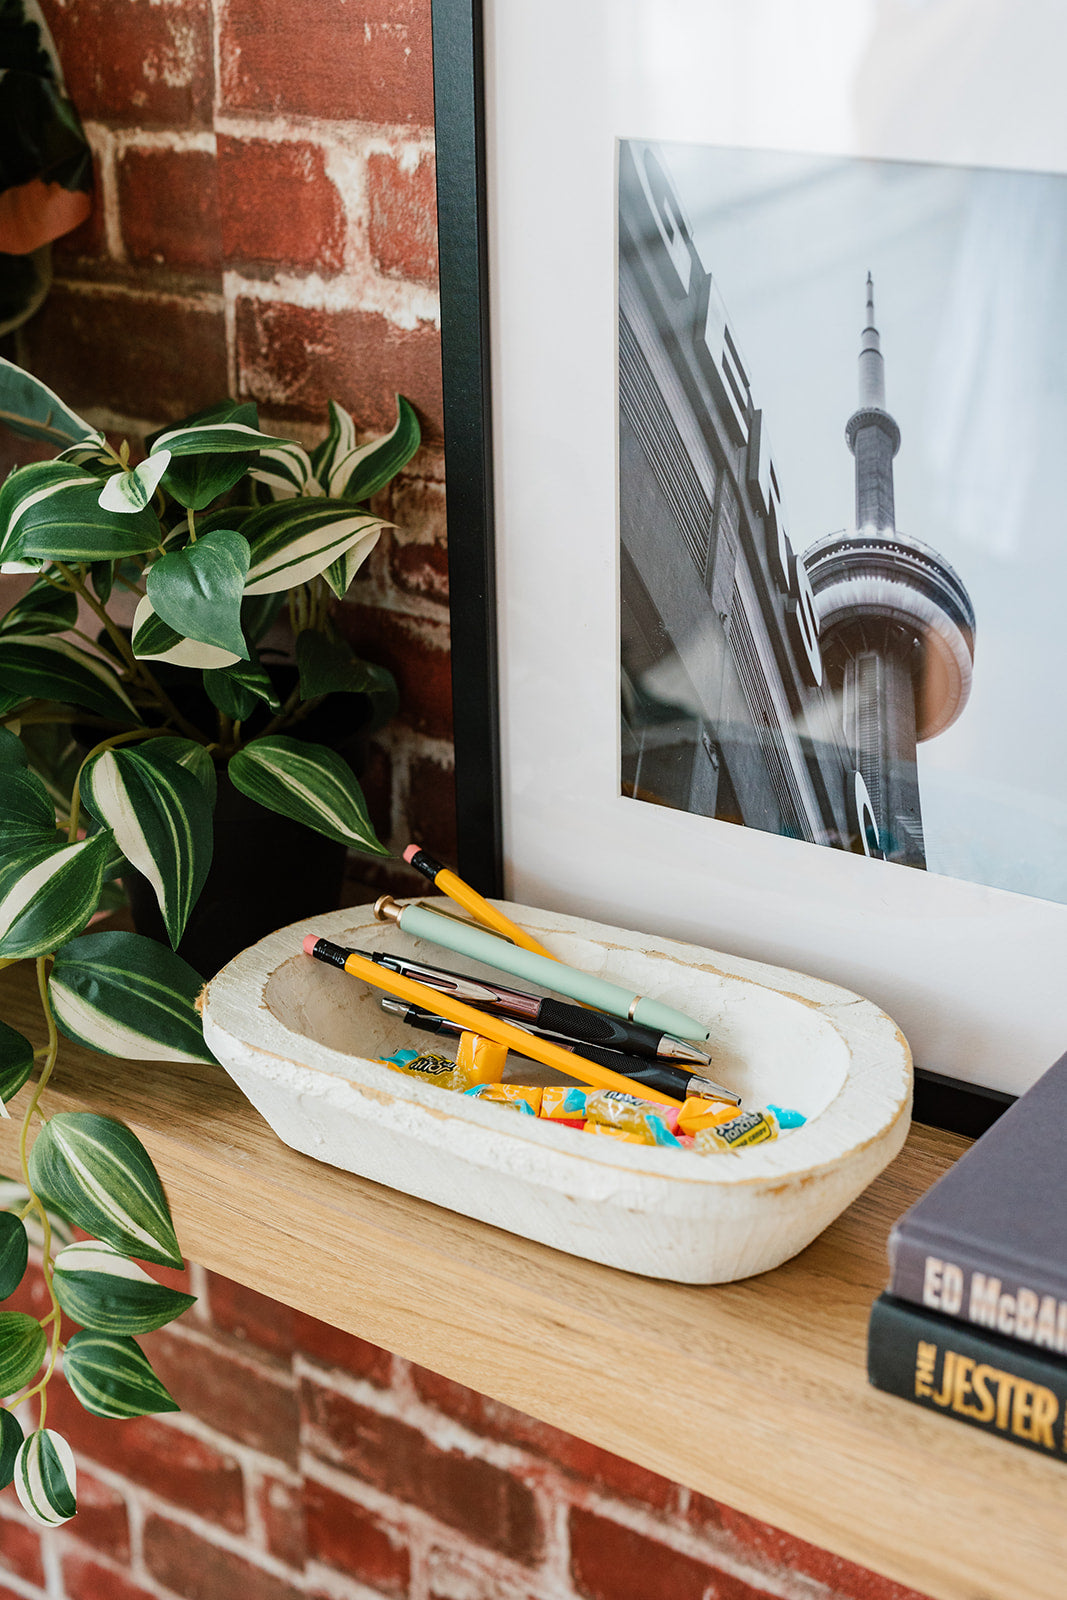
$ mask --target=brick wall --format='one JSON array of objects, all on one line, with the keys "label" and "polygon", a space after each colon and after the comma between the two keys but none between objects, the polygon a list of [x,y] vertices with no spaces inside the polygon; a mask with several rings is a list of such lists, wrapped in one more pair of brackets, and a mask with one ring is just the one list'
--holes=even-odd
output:
[{"label": "brick wall", "polygon": [[[313,439],[328,395],[349,407],[366,435],[389,427],[394,388],[417,404],[428,442],[381,507],[402,529],[383,541],[344,611],[348,637],[397,671],[404,711],[374,750],[367,785],[378,824],[396,845],[414,836],[447,857],[452,854],[450,708],[436,277],[429,0],[44,0],[96,156],[99,202],[91,221],[56,249],[56,286],[41,312],[18,336],[18,356],[99,424],[137,434],[230,392],[259,401],[264,421]],[[79,1514],[69,1528],[43,1534],[26,1523],[10,1490],[0,1497],[0,1600],[296,1600],[368,1600],[374,1596],[451,1600],[910,1600],[904,1590],[379,1350],[193,1268],[198,1304],[183,1321],[145,1341],[152,1361],[183,1406],[180,1416],[118,1424],[95,1421],[58,1391],[47,1418],[69,1436],[79,1457]],[[22,1310],[44,1291],[27,1282]]]},{"label": "brick wall", "polygon": [[[184,1407],[178,1415],[116,1423],[89,1418],[57,1381],[50,1392],[48,1422],[70,1438],[79,1460],[79,1516],[65,1528],[42,1533],[29,1525],[10,1492],[0,1498],[0,1600],[369,1600],[800,1600],[920,1600],[912,1592],[819,1550],[246,1289],[194,1268],[182,1284],[202,1297],[181,1321],[142,1341],[154,1367]],[[31,1309],[33,1288],[26,1286],[18,1308]]]},{"label": "brick wall", "polygon": [[[376,741],[365,781],[373,817],[383,835],[400,849],[414,837],[447,857],[455,855],[436,246],[432,79],[427,0],[47,0],[44,8],[94,153],[98,196],[90,221],[55,246],[55,286],[40,312],[15,337],[15,355],[93,422],[134,438],[231,393],[258,402],[263,423],[312,443],[322,436],[329,397],[351,409],[363,437],[389,430],[395,419],[395,391],[405,393],[420,413],[425,446],[375,506],[399,528],[383,537],[340,614],[352,646],[395,671],[402,694],[402,714]],[[373,886],[392,886],[389,874],[365,862],[356,875]],[[12,460],[10,440],[0,445],[0,468]],[[391,876],[402,887],[416,881],[403,870]]]}]

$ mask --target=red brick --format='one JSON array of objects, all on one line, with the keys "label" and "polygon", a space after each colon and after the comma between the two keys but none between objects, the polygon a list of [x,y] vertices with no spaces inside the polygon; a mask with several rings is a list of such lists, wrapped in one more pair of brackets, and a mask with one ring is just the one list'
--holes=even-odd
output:
[{"label": "red brick", "polygon": [[409,399],[419,412],[425,436],[437,441],[443,432],[439,332],[427,321],[411,329],[399,328],[379,314],[355,311],[332,312],[240,297],[236,305],[236,346],[241,397],[261,401],[276,417],[307,417],[323,424],[329,398],[354,411],[359,429],[385,434],[395,425],[397,391]]},{"label": "red brick", "polygon": [[280,1358],[288,1358],[293,1351],[295,1314],[292,1309],[254,1290],[212,1272],[209,1276],[208,1302],[212,1322],[216,1328],[247,1341]]},{"label": "red brick", "polygon": [[122,1494],[94,1477],[79,1465],[77,1480],[77,1519],[71,1530],[79,1541],[105,1553],[115,1561],[127,1562],[130,1554],[129,1529],[126,1502]]},{"label": "red brick", "polygon": [[[336,619],[339,629],[360,655],[390,668],[397,680],[400,696],[400,720],[421,733],[446,739],[451,738],[452,724],[451,678],[447,625],[348,601],[336,611]],[[351,593],[358,594],[358,580]]]},{"label": "red brick", "polygon": [[303,1590],[255,1566],[235,1554],[207,1543],[190,1530],[153,1514],[147,1519],[144,1531],[144,1560],[149,1573],[159,1582],[187,1600],[220,1600],[224,1597],[238,1597],[242,1600],[302,1600]]},{"label": "red brick", "polygon": [[243,1474],[237,1460],[154,1416],[121,1421],[93,1417],[83,1410],[63,1381],[53,1381],[49,1388],[48,1425],[56,1428],[70,1443],[80,1464],[87,1460],[108,1467],[149,1492],[235,1532],[243,1532],[245,1525]]},{"label": "red brick", "polygon": [[457,853],[457,823],[454,772],[432,759],[420,757],[412,760],[409,773],[408,822],[411,839],[446,861],[455,861]]},{"label": "red brick", "polygon": [[339,1369],[352,1376],[365,1379],[382,1388],[387,1388],[392,1378],[393,1358],[389,1352],[369,1342],[302,1313],[296,1313],[294,1328],[295,1344],[302,1354],[326,1366]]},{"label": "red brick", "polygon": [[155,1600],[155,1596],[121,1572],[74,1553],[64,1555],[62,1564],[65,1600]]},{"label": "red brick", "polygon": [[331,1390],[309,1382],[303,1390],[310,1446],[326,1459],[358,1475],[367,1483],[410,1502],[477,1542],[527,1564],[535,1560],[541,1548],[541,1525],[533,1495],[525,1484],[487,1462],[452,1451],[442,1451],[414,1427],[379,1414]]},{"label": "red brick", "polygon": [[98,405],[123,414],[166,423],[224,398],[227,382],[225,330],[222,310],[188,301],[55,283],[41,311],[21,331],[26,365],[75,409]]},{"label": "red brick", "polygon": [[421,155],[414,166],[408,166],[402,159],[386,153],[371,153],[367,163],[368,200],[370,209],[368,238],[372,255],[380,271],[386,275],[435,286],[438,281],[438,271],[435,157],[431,154]]},{"label": "red brick", "polygon": [[224,1435],[295,1466],[298,1450],[299,1415],[296,1393],[279,1371],[255,1360],[237,1345],[231,1348],[189,1342],[163,1331],[146,1337],[141,1344],[156,1373],[181,1407]]},{"label": "red brick", "polygon": [[[428,1600],[499,1600],[502,1592],[497,1574],[476,1569],[461,1559],[456,1549],[435,1549],[430,1551],[426,1560],[428,1589]],[[509,1585],[507,1592],[509,1597],[517,1594]],[[525,1600],[532,1600],[532,1596],[527,1596]]]},{"label": "red brick", "polygon": [[399,593],[413,595],[447,603],[449,592],[449,575],[447,551],[443,544],[422,542],[401,542],[392,537],[387,546],[389,575],[393,586]]},{"label": "red brick", "polygon": [[335,184],[327,175],[323,149],[313,143],[220,137],[218,145],[218,181],[222,207],[222,239],[224,256],[229,264],[271,264],[332,274],[343,268],[346,220],[344,202]]},{"label": "red brick", "polygon": [[267,1548],[271,1555],[293,1567],[302,1567],[306,1557],[306,1529],[302,1491],[276,1478],[265,1478],[257,1488],[257,1502],[265,1532]]},{"label": "red brick", "polygon": [[591,1600],[647,1600],[650,1595],[670,1596],[670,1600],[772,1600],[767,1592],[623,1526],[574,1507],[570,1513],[571,1576],[579,1593]]},{"label": "red brick", "polygon": [[340,0],[319,0],[311,7],[302,0],[231,0],[224,10],[220,44],[221,94],[224,108],[262,112],[289,112],[316,117],[367,122],[433,125],[432,63],[429,12],[424,0],[363,0],[357,7]]},{"label": "red brick", "polygon": [[69,93],[83,118],[135,125],[211,125],[214,90],[211,10],[209,0],[126,0],[119,10],[113,0],[44,0],[43,8],[58,49]]},{"label": "red brick", "polygon": [[690,1498],[688,1521],[696,1530],[730,1534],[749,1559],[753,1558],[769,1571],[785,1570],[803,1574],[854,1600],[925,1600],[922,1595],[733,1509],[694,1492]]},{"label": "red brick", "polygon": [[670,1481],[635,1464],[538,1421],[514,1409],[423,1368],[412,1365],[411,1373],[418,1394],[429,1404],[479,1434],[523,1447],[556,1464],[564,1471],[610,1493],[661,1509],[675,1505],[677,1487]]},{"label": "red brick", "polygon": [[122,236],[127,253],[132,261],[181,268],[221,269],[221,247],[219,220],[219,192],[215,160],[209,152],[193,150],[141,149],[134,147],[125,150],[118,165],[118,189]]},{"label": "red brick", "polygon": [[3,1516],[0,1520],[0,1570],[29,1582],[44,1586],[45,1578],[41,1554],[41,1536],[36,1530],[11,1517]]},{"label": "red brick", "polygon": [[400,1541],[401,1536],[359,1505],[312,1480],[305,1482],[305,1498],[309,1558],[322,1562],[386,1595],[406,1595],[410,1576],[410,1554]]}]

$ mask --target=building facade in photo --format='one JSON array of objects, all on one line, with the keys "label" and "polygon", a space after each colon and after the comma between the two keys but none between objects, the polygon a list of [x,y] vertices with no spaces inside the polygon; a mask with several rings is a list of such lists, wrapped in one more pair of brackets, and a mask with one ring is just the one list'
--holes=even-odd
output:
[{"label": "building facade in photo", "polygon": [[975,619],[965,588],[942,557],[896,530],[892,467],[901,432],[885,406],[884,375],[870,279],[860,356],[859,401],[844,434],[856,464],[855,528],[795,553],[789,536],[766,421],[714,279],[699,258],[684,211],[653,147],[625,142],[619,149],[619,436],[623,790],[636,798],[816,843],[925,867],[915,744],[948,728],[963,710],[970,691]]}]

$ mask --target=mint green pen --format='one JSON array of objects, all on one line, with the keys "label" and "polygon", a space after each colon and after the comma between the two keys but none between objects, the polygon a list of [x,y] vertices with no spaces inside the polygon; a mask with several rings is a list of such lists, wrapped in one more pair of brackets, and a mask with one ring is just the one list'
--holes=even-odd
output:
[{"label": "mint green pen", "polygon": [[400,905],[387,894],[375,902],[374,913],[377,920],[394,922],[405,932],[598,1009],[684,1039],[705,1042],[710,1030],[690,1017],[657,1000],[634,994],[617,984],[513,945],[493,934],[421,905]]}]

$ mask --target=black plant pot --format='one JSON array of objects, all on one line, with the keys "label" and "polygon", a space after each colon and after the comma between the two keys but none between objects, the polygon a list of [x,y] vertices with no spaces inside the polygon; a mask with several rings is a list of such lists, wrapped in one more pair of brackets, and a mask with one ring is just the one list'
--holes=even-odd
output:
[{"label": "black plant pot", "polygon": [[[234,788],[224,771],[218,774],[218,796],[214,819],[214,855],[205,886],[190,916],[177,953],[205,978],[211,977],[237,953],[279,927],[334,908],[339,904],[346,857],[345,846],[278,814],[266,810]],[[152,887],[143,875],[132,869],[122,877],[137,932],[170,944]]]}]

